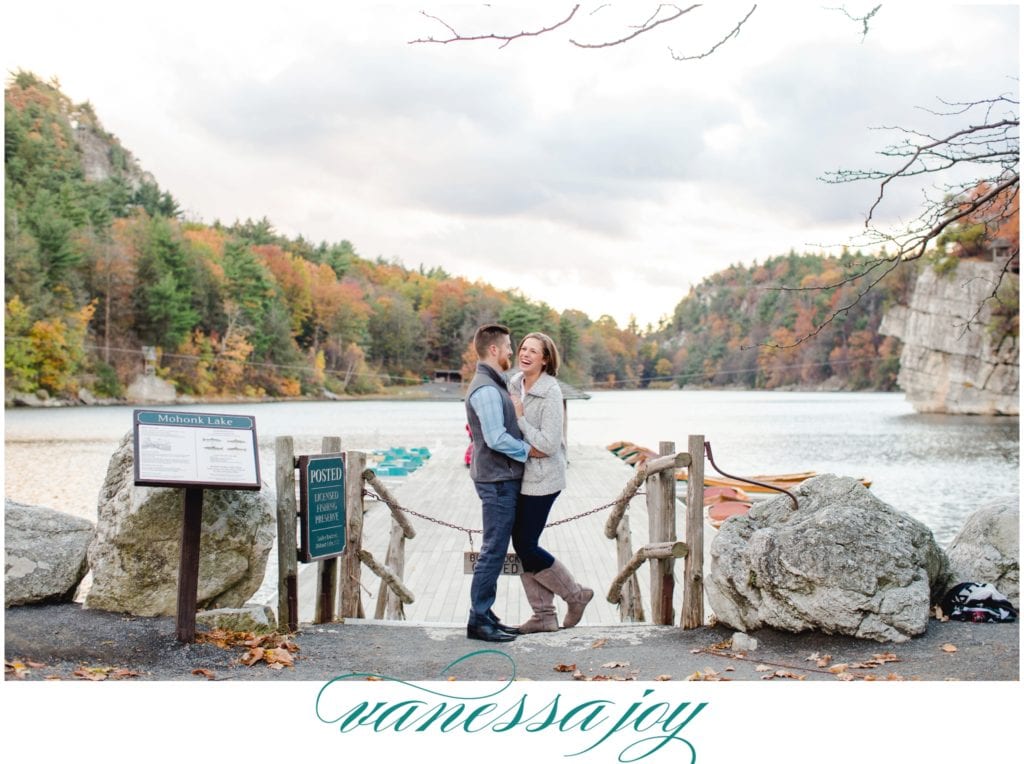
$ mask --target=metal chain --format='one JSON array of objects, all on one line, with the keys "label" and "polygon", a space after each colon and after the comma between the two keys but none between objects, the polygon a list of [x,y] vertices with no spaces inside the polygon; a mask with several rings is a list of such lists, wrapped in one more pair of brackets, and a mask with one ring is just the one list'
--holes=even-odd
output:
[{"label": "metal chain", "polygon": [[[399,505],[399,509],[411,515],[436,524],[456,530],[467,532],[472,550],[473,544],[472,536],[474,533],[483,534],[482,529],[471,529],[422,514]],[[617,500],[567,518],[546,524],[544,528],[550,528],[591,515],[609,508],[615,505]],[[384,499],[371,490],[363,488],[363,496],[385,503]],[[646,492],[637,492],[633,496],[644,496]]]}]

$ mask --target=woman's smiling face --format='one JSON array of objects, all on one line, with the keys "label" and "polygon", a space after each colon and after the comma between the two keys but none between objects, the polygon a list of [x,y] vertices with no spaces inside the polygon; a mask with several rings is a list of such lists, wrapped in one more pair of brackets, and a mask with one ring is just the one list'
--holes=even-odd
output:
[{"label": "woman's smiling face", "polygon": [[539,339],[530,337],[524,340],[519,350],[518,357],[518,363],[523,372],[528,375],[539,374],[543,369],[545,364],[544,359],[544,348],[542,343]]}]

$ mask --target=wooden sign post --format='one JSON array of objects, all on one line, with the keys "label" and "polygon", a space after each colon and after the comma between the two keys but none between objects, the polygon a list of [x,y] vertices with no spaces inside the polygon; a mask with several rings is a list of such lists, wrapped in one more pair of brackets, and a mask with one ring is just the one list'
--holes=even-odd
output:
[{"label": "wooden sign post", "polygon": [[184,501],[177,597],[176,636],[182,642],[194,642],[198,584],[203,498],[203,489],[261,490],[255,420],[253,416],[199,413],[180,411],[135,410],[133,414],[134,458],[134,485],[141,486],[184,488]]}]

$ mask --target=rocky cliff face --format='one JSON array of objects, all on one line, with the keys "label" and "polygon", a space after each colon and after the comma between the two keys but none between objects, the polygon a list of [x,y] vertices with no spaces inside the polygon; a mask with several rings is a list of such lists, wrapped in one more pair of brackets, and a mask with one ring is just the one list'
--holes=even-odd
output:
[{"label": "rocky cliff face", "polygon": [[133,155],[121,146],[117,138],[105,131],[90,110],[70,107],[70,111],[65,114],[80,152],[83,172],[85,179],[91,182],[98,183],[113,177],[121,177],[132,191],[136,190],[144,183],[155,183],[155,177],[142,169]]},{"label": "rocky cliff face", "polygon": [[[1018,337],[998,336],[988,329],[991,313],[991,301],[985,304],[980,313],[971,321],[979,307],[992,292],[1002,267],[992,262],[961,260],[952,273],[939,274],[930,266],[921,271],[908,305],[894,307],[884,316],[879,332],[900,338],[904,342],[897,383],[918,412],[1019,415],[1019,368]],[[1007,274],[1004,278],[1018,279],[1017,274]]]}]

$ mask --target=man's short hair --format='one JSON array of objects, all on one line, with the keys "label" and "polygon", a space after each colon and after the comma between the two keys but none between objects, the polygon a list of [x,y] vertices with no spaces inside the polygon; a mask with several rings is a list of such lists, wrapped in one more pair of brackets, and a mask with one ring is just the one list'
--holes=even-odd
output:
[{"label": "man's short hair", "polygon": [[489,346],[496,343],[499,337],[511,334],[507,326],[496,324],[488,324],[479,327],[476,331],[474,339],[474,348],[477,354],[478,358],[482,359],[487,356],[487,351]]}]

